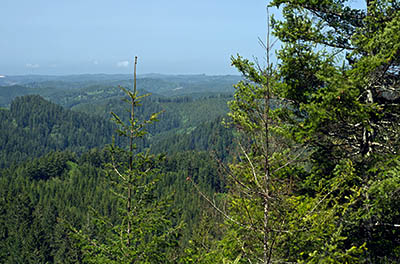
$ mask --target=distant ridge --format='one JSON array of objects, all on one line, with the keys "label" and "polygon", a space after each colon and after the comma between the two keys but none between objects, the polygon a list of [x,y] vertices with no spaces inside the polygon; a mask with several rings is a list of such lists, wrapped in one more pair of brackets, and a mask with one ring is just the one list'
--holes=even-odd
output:
[{"label": "distant ridge", "polygon": [[215,74],[217,75],[201,74],[170,74],[152,73],[148,73],[144,74],[139,74],[138,77],[151,78],[156,78],[175,77],[240,77],[240,75],[235,75],[229,74],[221,75]]},{"label": "distant ridge", "polygon": [[[23,85],[35,83],[39,83],[55,81],[80,83],[85,82],[119,81],[127,81],[132,79],[132,76],[129,74],[108,74],[100,73],[98,74],[86,74],[64,75],[0,75],[0,86]],[[240,80],[242,78],[238,75],[217,75],[195,74],[178,74],[174,75],[170,74],[150,73],[145,74],[139,74],[138,77],[140,79],[154,79],[175,80],[179,80],[183,79],[185,80],[192,79],[190,80],[213,79],[226,79],[236,81]]]},{"label": "distant ridge", "polygon": [[[84,101],[87,103],[114,97],[122,97],[121,91],[117,86],[122,86],[128,88],[132,88],[132,76],[128,74],[82,74],[78,75],[66,75],[62,76],[54,75],[30,75],[6,76],[0,79],[0,107],[9,107],[12,100],[16,97],[31,94],[37,94],[51,101],[68,108]],[[243,78],[235,75],[209,75],[203,74],[181,75],[172,75],[153,73],[139,75],[137,84],[139,91],[144,91],[149,92],[155,95],[170,97],[185,96],[199,97],[217,95],[222,93],[227,94],[232,94],[234,90],[233,86]]]}]

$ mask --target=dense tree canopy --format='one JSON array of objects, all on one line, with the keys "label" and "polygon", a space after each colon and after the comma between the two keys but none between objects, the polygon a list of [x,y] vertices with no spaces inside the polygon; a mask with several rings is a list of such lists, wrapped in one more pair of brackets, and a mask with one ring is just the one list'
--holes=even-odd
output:
[{"label": "dense tree canopy", "polygon": [[[350,0],[273,0],[268,4],[282,11],[282,20],[271,19],[272,34],[282,42],[276,65],[271,64],[269,58],[272,48],[269,35],[266,43],[267,63],[265,68],[240,56],[233,57],[232,63],[243,76],[236,86],[234,95],[211,93],[203,79],[223,92],[234,78],[221,79],[192,76],[192,81],[180,76],[159,78],[153,83],[151,78],[142,78],[139,84],[150,90],[153,84],[163,94],[179,95],[181,86],[191,86],[182,97],[141,97],[138,92],[125,90],[132,107],[127,113],[121,103],[120,92],[113,80],[103,84],[59,83],[59,90],[50,95],[48,87],[58,82],[44,81],[16,87],[18,93],[30,93],[35,87],[74,111],[63,108],[36,95],[15,98],[8,109],[0,109],[0,263],[311,263],[398,263],[400,259],[400,128],[400,34],[400,5],[397,0],[366,0],[364,9],[354,9]],[[116,127],[118,134],[127,137],[106,148]],[[1,104],[8,105],[16,93],[5,97]],[[110,111],[114,111],[115,126],[108,121]],[[162,120],[157,124],[151,123],[158,117]]]},{"label": "dense tree canopy", "polygon": [[[284,44],[278,52],[278,64],[275,68],[268,64],[265,69],[239,56],[232,61],[245,79],[236,86],[235,98],[230,104],[230,115],[239,135],[239,155],[226,172],[230,180],[226,200],[229,206],[217,209],[224,217],[226,230],[213,255],[221,261],[268,263],[281,262],[300,263],[394,263],[399,260],[399,212],[397,208],[399,184],[398,168],[400,96],[399,77],[399,43],[398,38],[400,7],[397,1],[366,1],[366,10],[352,8],[350,1],[341,0],[315,1],[289,0],[274,0],[269,5],[281,8],[283,16],[281,21],[272,19],[273,34]],[[268,55],[272,49],[268,39],[265,45]]]}]

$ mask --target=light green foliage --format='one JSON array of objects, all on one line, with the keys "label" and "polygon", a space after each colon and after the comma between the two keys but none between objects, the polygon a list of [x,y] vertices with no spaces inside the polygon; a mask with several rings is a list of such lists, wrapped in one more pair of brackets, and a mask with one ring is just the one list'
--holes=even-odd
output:
[{"label": "light green foliage", "polygon": [[246,79],[236,86],[235,98],[230,104],[230,116],[240,134],[239,138],[241,153],[228,172],[231,178],[226,219],[228,230],[224,238],[226,254],[221,254],[233,261],[240,251],[244,260],[266,263],[276,262],[333,263],[392,262],[399,259],[398,220],[398,181],[397,162],[399,150],[400,96],[399,60],[400,48],[398,37],[400,6],[395,0],[367,1],[367,10],[352,9],[349,1],[341,0],[274,0],[271,5],[282,9],[283,21],[271,20],[274,33],[284,44],[278,55],[279,62],[275,73],[268,64],[265,70],[240,57],[233,59],[233,63]]},{"label": "light green foliage", "polygon": [[227,175],[229,192],[226,198],[227,204],[225,211],[225,231],[216,251],[216,257],[219,261],[244,263],[253,262],[269,263],[287,259],[283,253],[283,248],[291,218],[296,221],[292,214],[296,209],[292,202],[292,198],[296,190],[296,184],[305,172],[300,165],[300,156],[306,155],[306,149],[301,147],[291,139],[287,131],[290,127],[291,123],[284,123],[282,118],[290,115],[290,105],[275,98],[275,91],[280,85],[277,81],[275,73],[270,66],[264,71],[257,69],[254,64],[239,56],[232,59],[232,64],[238,68],[245,78],[236,87],[234,98],[229,104],[231,110],[229,115],[238,132],[238,148],[239,154],[226,171]]},{"label": "light green foliage", "polygon": [[[226,225],[227,229],[216,253],[220,258],[232,261],[240,254],[242,264],[249,261],[266,263],[283,262],[336,263],[341,262],[358,263],[360,254],[365,250],[365,245],[348,245],[343,234],[343,221],[351,207],[355,205],[360,197],[360,188],[353,185],[361,180],[355,172],[352,160],[343,160],[335,166],[330,177],[323,177],[318,169],[305,169],[310,167],[309,157],[315,152],[308,145],[309,140],[298,137],[293,131],[302,120],[297,115],[302,115],[292,102],[275,95],[287,86],[278,82],[275,73],[261,72],[255,69],[254,64],[239,57],[232,61],[247,79],[236,86],[235,100],[230,103],[231,112],[229,114],[239,133],[240,157],[230,165],[229,176],[230,181]],[[320,181],[313,181],[314,177],[325,178]],[[312,133],[308,132],[307,137],[313,137]]]}]

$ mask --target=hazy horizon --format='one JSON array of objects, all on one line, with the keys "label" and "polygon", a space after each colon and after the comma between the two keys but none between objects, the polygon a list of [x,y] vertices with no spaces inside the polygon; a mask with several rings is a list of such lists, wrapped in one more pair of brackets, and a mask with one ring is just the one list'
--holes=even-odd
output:
[{"label": "hazy horizon", "polygon": [[[265,39],[267,30],[266,7],[269,1],[261,0],[246,1],[238,0],[209,0],[199,1],[173,0],[169,1],[155,0],[148,1],[128,0],[75,0],[63,1],[41,0],[34,1],[26,0],[3,0],[0,12],[0,75],[28,75],[33,74],[48,75],[95,74],[128,74],[132,72],[132,64],[134,56],[139,56],[138,73],[184,74],[231,75],[239,74],[231,65],[230,58],[238,54],[249,59],[258,58],[261,65],[265,65],[264,50],[257,39]],[[358,0],[349,0],[354,5],[362,8],[362,3]],[[280,17],[278,10],[270,9],[270,14]]]},{"label": "hazy horizon", "polygon": [[260,0],[245,2],[238,0],[207,0],[199,2],[180,0],[163,1],[159,0],[146,1],[126,0],[109,1],[105,0],[63,1],[40,0],[36,1],[24,0],[4,0],[0,12],[0,75],[28,75],[33,74],[48,75],[95,74],[99,73],[112,74],[129,74],[132,70],[132,63],[134,56],[139,56],[138,73],[185,74],[199,74],[216,75],[239,74],[230,64],[230,56],[239,54],[246,58],[263,57],[263,49],[258,43],[258,38],[265,38],[266,28],[266,1]]},{"label": "hazy horizon", "polygon": [[[131,73],[104,73],[100,72],[98,73],[86,73],[58,74],[6,74],[0,74],[0,78],[12,77],[33,76],[40,76],[59,77],[87,75],[107,75],[111,76],[116,75],[129,76],[133,76],[133,72]],[[151,72],[147,73],[143,73],[137,74],[138,77],[149,76],[209,76],[207,77],[216,76],[232,76],[236,77],[241,76],[239,73],[225,74],[217,74],[195,73],[178,73],[170,74],[162,73]]]}]

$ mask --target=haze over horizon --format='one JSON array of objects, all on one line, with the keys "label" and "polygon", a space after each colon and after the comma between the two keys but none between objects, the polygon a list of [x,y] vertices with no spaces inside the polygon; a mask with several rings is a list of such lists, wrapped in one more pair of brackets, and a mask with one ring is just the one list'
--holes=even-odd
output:
[{"label": "haze over horizon", "polygon": [[116,1],[96,0],[79,1],[21,0],[4,0],[0,12],[0,75],[24,75],[31,74],[50,75],[131,73],[134,55],[139,57],[138,73],[185,74],[201,74],[214,75],[239,74],[230,64],[230,56],[238,54],[248,58],[263,57],[263,49],[258,43],[258,38],[265,38],[266,26],[266,1],[260,0],[245,2],[238,0],[224,0],[218,1],[208,0],[197,2],[180,0],[164,1],[159,0],[147,1],[136,1],[120,0]]},{"label": "haze over horizon", "polygon": [[[239,0],[208,0],[198,1],[172,0],[168,1],[156,0],[147,1],[129,0],[75,0],[63,1],[41,0],[34,1],[26,0],[3,0],[0,12],[0,75],[27,75],[31,74],[50,75],[95,74],[127,74],[132,72],[134,55],[139,57],[138,74],[158,73],[163,74],[200,74],[215,75],[238,74],[235,68],[231,66],[230,57],[238,54],[249,59],[258,58],[261,65],[265,65],[264,50],[258,42],[258,38],[265,39],[267,29],[266,8],[268,1],[262,0],[243,1]],[[351,4],[360,8],[365,8],[361,0],[348,0]],[[271,9],[270,13],[279,17],[279,11]]]},{"label": "haze over horizon", "polygon": [[[33,73],[21,74],[0,74],[0,78],[15,77],[31,76],[35,76],[39,77],[41,76],[56,77],[80,76],[90,75],[97,76],[95,75],[102,76],[100,75],[111,76],[115,75],[118,76],[125,76],[130,79],[134,77],[130,77],[128,76],[132,76],[133,72],[121,73],[104,73],[100,72],[96,73],[95,72],[93,73],[70,73],[62,74],[64,73],[48,74]],[[205,76],[209,77],[216,76],[242,76],[238,73],[234,73],[218,74],[195,73],[182,73],[184,74],[176,73],[162,73],[150,72],[148,73],[139,73],[136,75],[140,78],[141,77],[154,77],[161,76],[159,77],[168,76]]]}]

